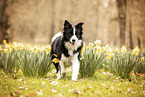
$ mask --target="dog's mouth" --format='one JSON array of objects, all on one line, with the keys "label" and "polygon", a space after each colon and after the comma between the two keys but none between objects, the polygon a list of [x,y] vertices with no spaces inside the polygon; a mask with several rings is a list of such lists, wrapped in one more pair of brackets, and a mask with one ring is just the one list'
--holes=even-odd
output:
[{"label": "dog's mouth", "polygon": [[75,42],[71,42],[69,43],[73,46],[75,46]]}]

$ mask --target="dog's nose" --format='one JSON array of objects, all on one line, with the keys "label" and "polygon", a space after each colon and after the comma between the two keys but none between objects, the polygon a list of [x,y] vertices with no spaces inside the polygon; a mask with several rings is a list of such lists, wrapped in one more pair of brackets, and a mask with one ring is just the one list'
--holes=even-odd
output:
[{"label": "dog's nose", "polygon": [[72,42],[75,42],[77,40],[73,39],[72,38]]}]

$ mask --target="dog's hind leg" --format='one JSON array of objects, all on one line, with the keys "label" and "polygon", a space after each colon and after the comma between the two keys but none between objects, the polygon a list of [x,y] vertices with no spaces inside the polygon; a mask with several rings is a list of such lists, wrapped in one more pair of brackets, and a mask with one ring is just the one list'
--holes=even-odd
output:
[{"label": "dog's hind leg", "polygon": [[60,79],[61,78],[60,71],[59,63],[54,63],[55,66],[57,71],[56,70],[57,75],[57,79]]}]

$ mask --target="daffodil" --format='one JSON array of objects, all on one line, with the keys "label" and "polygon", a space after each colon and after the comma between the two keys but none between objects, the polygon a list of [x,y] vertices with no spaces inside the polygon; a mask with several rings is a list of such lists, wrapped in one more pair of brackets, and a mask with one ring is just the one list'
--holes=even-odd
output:
[{"label": "daffodil", "polygon": [[108,43],[106,46],[105,44],[105,48],[107,51],[110,47]]},{"label": "daffodil", "polygon": [[46,45],[46,49],[48,53],[49,52],[51,51],[51,45]]},{"label": "daffodil", "polygon": [[93,43],[89,43],[89,48],[93,48],[94,46],[94,44]]},{"label": "daffodil", "polygon": [[144,61],[144,57],[143,58],[142,56],[141,61]]},{"label": "daffodil", "polygon": [[52,60],[54,63],[58,63],[59,62],[57,58],[55,58]]},{"label": "daffodil", "polygon": [[107,59],[110,60],[114,55],[113,50],[109,47],[107,51],[106,50],[107,55]]},{"label": "daffodil", "polygon": [[135,47],[132,51],[132,55],[133,55],[137,56],[140,51],[141,50],[137,47]]},{"label": "daffodil", "polygon": [[124,46],[122,46],[121,50],[122,54],[126,53],[127,51],[126,47]]},{"label": "daffodil", "polygon": [[104,47],[103,47],[102,48],[101,52],[103,52],[107,49]]},{"label": "daffodil", "polygon": [[94,40],[94,44],[97,46],[100,46],[101,44],[101,40],[97,40],[95,42]]},{"label": "daffodil", "polygon": [[107,59],[110,60],[114,55],[114,53],[111,53],[107,54]]},{"label": "daffodil", "polygon": [[118,50],[119,52],[119,48],[115,48],[116,53]]},{"label": "daffodil", "polygon": [[4,38],[3,43],[6,44],[7,44],[7,42]]},{"label": "daffodil", "polygon": [[97,45],[97,46],[94,47],[99,51],[101,51],[101,46]]},{"label": "daffodil", "polygon": [[85,43],[84,41],[83,46],[81,50],[81,55],[83,55],[83,51],[85,50]]},{"label": "daffodil", "polygon": [[24,45],[22,43],[18,43],[18,46],[20,50],[24,49]]},{"label": "daffodil", "polygon": [[8,50],[9,49],[2,49],[2,50],[5,54]]},{"label": "daffodil", "polygon": [[16,50],[20,49],[18,47],[18,43],[17,42],[13,42],[13,48]]}]

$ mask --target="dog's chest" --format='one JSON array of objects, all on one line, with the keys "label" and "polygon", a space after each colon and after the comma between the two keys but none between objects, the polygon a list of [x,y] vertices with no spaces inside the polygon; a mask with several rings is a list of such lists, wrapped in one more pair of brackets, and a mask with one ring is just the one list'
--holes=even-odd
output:
[{"label": "dog's chest", "polygon": [[70,63],[76,60],[79,60],[77,59],[78,57],[77,58],[78,54],[79,53],[73,54],[73,51],[68,51],[68,54],[71,56],[67,57],[63,54],[62,53],[61,60],[62,62],[66,64],[64,65],[70,66],[72,64]]}]

